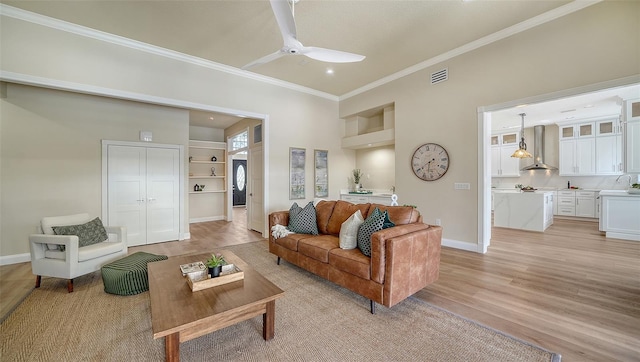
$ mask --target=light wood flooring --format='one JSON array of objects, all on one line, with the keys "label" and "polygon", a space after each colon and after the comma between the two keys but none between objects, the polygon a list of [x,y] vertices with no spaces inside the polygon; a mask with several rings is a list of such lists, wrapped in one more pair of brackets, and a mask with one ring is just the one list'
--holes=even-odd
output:
[{"label": "light wood flooring", "polygon": [[[597,223],[574,220],[557,220],[545,233],[494,228],[489,252],[485,255],[448,248],[442,250],[440,278],[436,283],[418,292],[415,296],[433,304],[506,333],[562,354],[562,361],[640,361],[640,242],[606,239],[597,229]],[[233,223],[218,221],[191,225],[192,240],[129,248],[129,252],[147,251],[171,256],[206,251],[230,245],[263,240],[259,234],[245,229],[244,209],[235,209]],[[35,279],[28,263],[0,267],[0,317],[9,311],[31,291]]]}]

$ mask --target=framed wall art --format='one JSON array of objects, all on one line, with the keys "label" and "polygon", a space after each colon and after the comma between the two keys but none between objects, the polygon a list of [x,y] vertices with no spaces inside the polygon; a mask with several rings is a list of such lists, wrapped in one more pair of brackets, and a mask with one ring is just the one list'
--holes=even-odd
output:
[{"label": "framed wall art", "polygon": [[290,199],[305,199],[305,171],[306,153],[306,149],[290,147]]},{"label": "framed wall art", "polygon": [[314,197],[328,197],[328,150],[314,150]]}]

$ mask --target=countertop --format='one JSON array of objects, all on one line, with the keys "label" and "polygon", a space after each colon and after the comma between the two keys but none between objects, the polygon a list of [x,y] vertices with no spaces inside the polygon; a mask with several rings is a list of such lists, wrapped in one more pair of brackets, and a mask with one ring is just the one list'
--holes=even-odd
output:
[{"label": "countertop", "polygon": [[625,190],[601,190],[600,192],[600,196],[614,196],[627,197],[625,196],[632,197],[640,197],[640,194],[631,194],[629,193]]}]

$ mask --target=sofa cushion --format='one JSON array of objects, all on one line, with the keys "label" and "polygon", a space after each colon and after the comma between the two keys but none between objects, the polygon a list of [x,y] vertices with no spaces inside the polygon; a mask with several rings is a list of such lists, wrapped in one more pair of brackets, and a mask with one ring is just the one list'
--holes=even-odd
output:
[{"label": "sofa cushion", "polygon": [[317,222],[318,230],[320,234],[330,234],[327,229],[329,222],[330,217],[336,204],[336,201],[324,201],[324,200],[317,203],[315,207],[316,208]]},{"label": "sofa cushion", "polygon": [[403,225],[418,222],[420,214],[417,209],[411,206],[390,206],[378,204],[372,204],[370,207],[369,212],[373,212],[374,208],[378,208],[382,212],[387,211],[389,214],[389,218],[397,225]]},{"label": "sofa cushion", "polygon": [[[86,223],[78,225],[56,226],[51,227],[56,235],[74,235],[78,236],[79,242],[79,247],[83,247],[103,242],[103,241],[108,240],[108,235],[100,219],[97,217]],[[60,251],[64,251],[61,247]]]},{"label": "sofa cushion", "polygon": [[349,217],[342,225],[340,231],[339,238],[340,248],[345,249],[355,249],[357,246],[357,237],[359,226],[365,221],[360,210],[357,210],[354,214]]},{"label": "sofa cushion", "polygon": [[336,269],[356,276],[365,279],[370,280],[370,272],[371,270],[370,265],[371,259],[357,249],[346,250],[344,249],[334,249],[329,252],[329,264]]},{"label": "sofa cushion", "polygon": [[363,216],[363,217],[368,214],[370,203],[362,204],[354,204],[339,199],[336,203],[330,218],[329,223],[327,227],[328,234],[335,235],[339,235],[342,224],[354,213],[358,210],[360,210]]},{"label": "sofa cushion", "polygon": [[316,216],[316,210],[312,202],[309,202],[304,208],[300,208],[297,203],[294,202],[289,211],[289,222],[288,229],[293,232],[297,233],[318,235],[318,230]]},{"label": "sofa cushion", "polygon": [[384,215],[377,207],[374,210],[360,226],[358,231],[357,242],[358,247],[364,255],[371,257],[371,235],[376,232],[382,230],[384,222]]},{"label": "sofa cushion", "polygon": [[308,234],[289,234],[289,235],[274,240],[275,243],[287,249],[298,252],[298,246],[299,240],[311,237],[313,237]]},{"label": "sofa cushion", "polygon": [[328,263],[329,256],[329,251],[333,249],[339,248],[339,238],[331,235],[320,235],[312,237],[304,238],[299,241],[298,246],[299,253],[308,257],[324,263]]}]

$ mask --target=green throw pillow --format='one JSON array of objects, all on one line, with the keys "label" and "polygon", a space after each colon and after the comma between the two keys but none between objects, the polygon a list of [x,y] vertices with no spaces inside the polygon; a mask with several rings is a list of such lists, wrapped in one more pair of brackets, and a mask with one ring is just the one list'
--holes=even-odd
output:
[{"label": "green throw pillow", "polygon": [[[102,242],[108,239],[107,233],[100,219],[97,216],[96,218],[84,224],[79,225],[59,226],[53,226],[52,229],[56,235],[76,235],[79,239],[79,247],[82,247]],[[62,246],[61,251],[64,251],[64,246]]]},{"label": "green throw pillow", "polygon": [[368,216],[358,229],[357,242],[358,247],[364,255],[371,257],[371,235],[376,232],[382,230],[385,218],[384,214],[376,207],[372,213]]},{"label": "green throw pillow", "polygon": [[385,210],[383,214],[384,216],[383,230],[384,229],[396,226],[395,225],[390,219],[388,213],[389,212]]},{"label": "green throw pillow", "polygon": [[318,232],[316,216],[316,210],[312,202],[310,202],[303,208],[301,208],[294,202],[289,211],[289,222],[288,229],[293,232],[298,233],[305,234],[318,235]]}]

